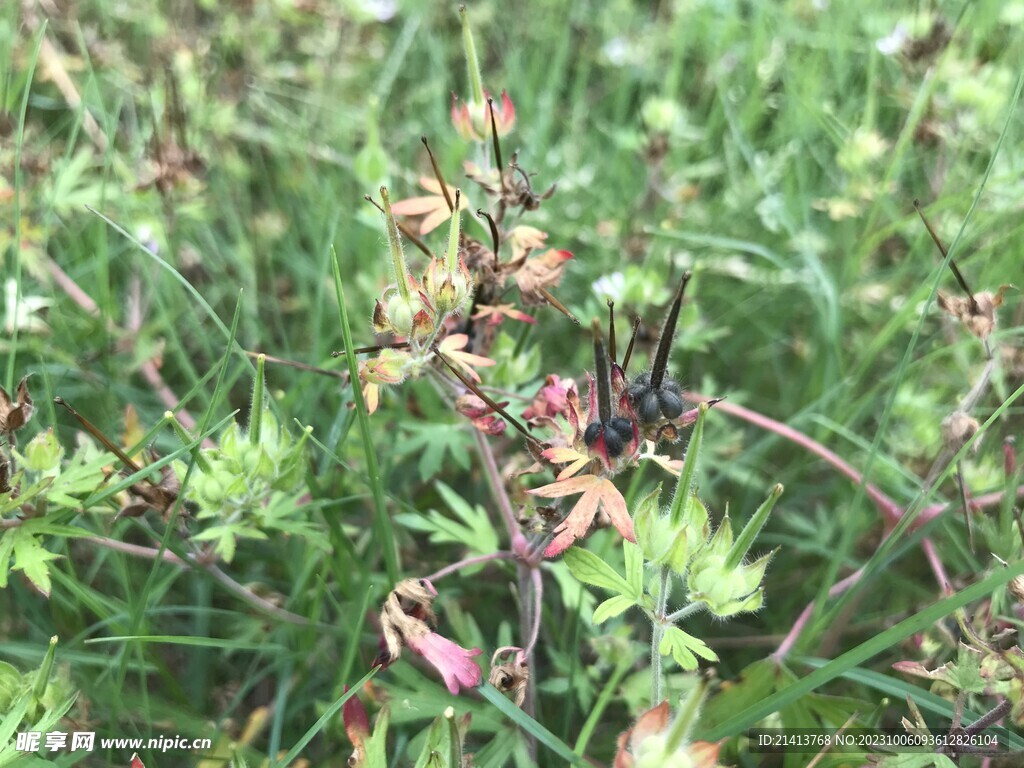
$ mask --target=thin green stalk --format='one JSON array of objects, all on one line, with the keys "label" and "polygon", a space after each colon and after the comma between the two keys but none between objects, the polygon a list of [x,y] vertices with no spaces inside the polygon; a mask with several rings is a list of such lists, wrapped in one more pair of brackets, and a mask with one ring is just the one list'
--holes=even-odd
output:
[{"label": "thin green stalk", "polygon": [[663,699],[660,645],[665,631],[665,616],[668,601],[671,571],[667,566],[662,566],[659,575],[660,587],[656,605],[651,637],[651,667],[652,683],[651,706],[657,706]]},{"label": "thin green stalk", "polygon": [[398,583],[400,569],[397,548],[390,519],[386,509],[382,479],[370,431],[368,412],[362,391],[358,384],[359,380],[357,359],[352,351],[354,347],[338,257],[332,245],[332,261],[335,286],[339,309],[346,357],[367,465],[370,486],[374,502],[374,525],[376,537],[382,550],[390,583]]}]

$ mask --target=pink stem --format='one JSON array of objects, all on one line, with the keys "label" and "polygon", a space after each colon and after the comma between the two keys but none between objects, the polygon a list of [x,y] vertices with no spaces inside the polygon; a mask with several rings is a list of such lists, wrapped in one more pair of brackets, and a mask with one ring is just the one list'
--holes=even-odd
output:
[{"label": "pink stem", "polygon": [[479,430],[474,430],[474,436],[483,459],[485,472],[510,537],[510,543],[512,552],[521,557],[526,555],[528,548],[528,541],[522,532],[516,520],[509,497],[506,491],[490,444]]},{"label": "pink stem", "polygon": [[[715,406],[716,410],[724,411],[741,419],[787,439],[803,447],[832,465],[856,484],[863,485],[867,494],[876,505],[889,525],[895,524],[903,514],[903,509],[873,484],[865,482],[862,474],[852,466],[828,448],[799,431],[787,425],[724,399]],[[696,393],[686,392],[683,396],[694,402],[712,399]]]},{"label": "pink stem", "polygon": [[[790,651],[812,615],[815,603],[811,601],[803,610],[791,629],[770,658],[777,663],[782,661]],[[863,575],[865,569],[861,568],[833,585],[828,592],[828,597],[838,597],[858,582]]]},{"label": "pink stem", "polygon": [[199,557],[190,554],[184,559],[169,550],[161,550],[97,536],[85,536],[82,540],[122,553],[151,560],[159,559],[163,562],[179,567],[191,567],[203,569],[226,588],[246,602],[266,613],[287,622],[302,625],[310,624],[308,619],[283,609],[247,589],[211,563],[206,563]]},{"label": "pink stem", "polygon": [[542,609],[543,583],[539,567],[535,567],[531,569],[531,576],[533,584],[534,600],[533,623],[530,637],[527,646],[525,650],[525,654],[528,658],[532,658],[533,651],[537,642],[541,623]]},{"label": "pink stem", "polygon": [[464,559],[451,564],[426,577],[430,581],[435,581],[466,567],[499,559],[518,559],[517,555],[511,552],[502,551],[498,551],[493,553]]},{"label": "pink stem", "polygon": [[945,595],[952,595],[953,591],[951,583],[933,543],[930,538],[926,537],[921,541],[921,546],[932,569],[937,581]]}]

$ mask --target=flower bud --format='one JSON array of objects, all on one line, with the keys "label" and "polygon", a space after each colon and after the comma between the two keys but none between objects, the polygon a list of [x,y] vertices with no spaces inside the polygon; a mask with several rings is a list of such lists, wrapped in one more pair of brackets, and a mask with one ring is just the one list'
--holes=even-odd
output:
[{"label": "flower bud", "polygon": [[63,454],[63,450],[51,428],[35,436],[25,448],[24,455],[26,469],[35,472],[48,473],[58,469]]},{"label": "flower bud", "polygon": [[386,307],[386,315],[392,331],[399,336],[409,337],[413,336],[415,321],[418,315],[424,311],[424,305],[420,298],[411,294],[406,298],[400,294],[396,294],[388,300]]}]

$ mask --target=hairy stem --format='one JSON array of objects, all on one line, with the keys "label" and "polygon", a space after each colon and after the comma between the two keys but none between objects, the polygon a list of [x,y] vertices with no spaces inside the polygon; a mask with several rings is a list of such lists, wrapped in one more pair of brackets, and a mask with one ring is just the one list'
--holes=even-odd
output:
[{"label": "hairy stem", "polygon": [[667,566],[662,566],[660,570],[660,586],[655,611],[654,621],[652,623],[651,646],[651,707],[657,706],[662,700],[662,668],[660,646],[665,630],[667,605],[669,593],[671,572]]},{"label": "hairy stem", "polygon": [[517,555],[511,552],[503,551],[498,551],[493,553],[464,559],[451,564],[425,577],[428,580],[433,582],[464,568],[479,564],[501,559],[518,559]]}]

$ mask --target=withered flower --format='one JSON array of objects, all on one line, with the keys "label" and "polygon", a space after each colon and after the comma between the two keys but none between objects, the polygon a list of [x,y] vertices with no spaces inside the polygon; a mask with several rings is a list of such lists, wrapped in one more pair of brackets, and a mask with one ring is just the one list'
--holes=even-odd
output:
[{"label": "withered flower", "polygon": [[[979,421],[964,411],[958,409],[944,418],[941,424],[941,429],[943,441],[946,447],[953,452],[957,452],[973,438],[980,428]],[[977,449],[977,442],[973,448]]]},{"label": "withered flower", "polygon": [[523,302],[526,306],[550,303],[545,294],[548,288],[555,287],[560,283],[565,261],[573,258],[573,254],[566,250],[550,249],[539,256],[527,258],[520,268],[512,274],[520,290]]},{"label": "withered flower", "polygon": [[381,650],[374,664],[385,668],[400,658],[403,648],[407,647],[423,657],[441,673],[449,692],[458,694],[461,686],[473,687],[479,685],[481,678],[480,670],[471,659],[481,653],[480,649],[467,650],[431,630],[437,622],[431,605],[437,592],[431,582],[425,579],[405,579],[397,584],[386,600],[381,612],[381,622],[383,634]]},{"label": "withered flower", "polygon": [[28,375],[18,383],[13,401],[5,389],[0,385],[0,433],[11,433],[23,427],[31,417],[34,411],[33,403],[27,387]]},{"label": "withered flower", "polygon": [[[503,647],[496,650],[491,659],[491,669],[488,680],[494,686],[503,693],[513,694],[516,706],[521,708],[525,699],[526,691],[530,676],[529,668],[524,650],[517,647]],[[497,663],[500,658],[507,658],[503,663]]]},{"label": "withered flower", "polygon": [[[497,416],[494,410],[479,397],[473,394],[465,394],[456,399],[456,411],[470,418],[475,428],[486,434],[493,435],[501,435],[506,431],[507,423]],[[508,405],[508,401],[498,404],[503,408]]]},{"label": "withered flower", "polygon": [[996,324],[995,311],[1002,304],[1004,293],[1010,286],[1004,285],[994,294],[988,291],[979,292],[971,297],[963,297],[938,291],[937,302],[939,307],[962,322],[969,332],[982,340],[986,340],[991,334]]}]

